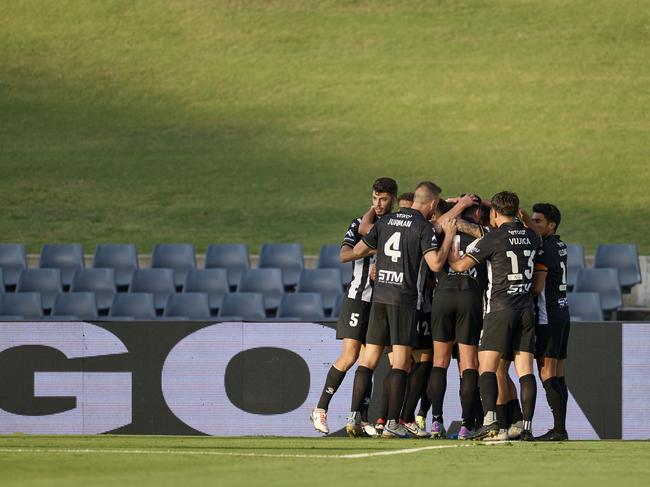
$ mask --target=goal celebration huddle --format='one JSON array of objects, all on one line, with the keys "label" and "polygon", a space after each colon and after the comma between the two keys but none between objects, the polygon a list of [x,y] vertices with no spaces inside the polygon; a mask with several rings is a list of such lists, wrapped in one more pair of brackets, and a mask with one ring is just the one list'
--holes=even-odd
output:
[{"label": "goal celebration huddle", "polygon": [[[328,371],[319,401],[309,417],[316,430],[328,435],[327,408],[348,371],[357,363],[346,430],[349,436],[379,436],[383,438],[447,438],[443,416],[443,404],[447,386],[447,371],[454,359],[459,367],[462,420],[457,439],[484,440],[560,441],[569,439],[565,426],[568,395],[564,374],[570,323],[566,294],[566,247],[557,233],[562,215],[554,204],[536,203],[529,217],[514,192],[503,191],[486,200],[470,193],[442,201],[440,187],[429,180],[418,184],[414,192],[399,195],[396,180],[379,177],[372,186],[372,206],[363,216],[353,219],[342,241],[340,256],[342,262],[353,262],[353,276],[342,302],[336,337],[342,341],[341,353]],[[538,394],[535,373],[539,374],[553,418],[554,427],[541,436],[533,436],[533,415]],[[371,424],[368,416],[374,372],[385,352],[391,367],[384,379],[377,420]],[[519,378],[519,394],[508,373],[511,365]],[[430,429],[425,425],[431,411]]]}]

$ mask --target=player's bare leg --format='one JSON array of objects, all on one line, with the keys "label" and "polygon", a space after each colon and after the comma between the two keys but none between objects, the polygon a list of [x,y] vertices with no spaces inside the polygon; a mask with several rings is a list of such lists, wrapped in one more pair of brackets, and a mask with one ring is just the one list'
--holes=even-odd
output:
[{"label": "player's bare leg", "polygon": [[534,439],[532,432],[532,421],[535,407],[537,391],[537,387],[535,378],[533,374],[534,364],[534,356],[531,352],[515,351],[514,361],[515,369],[519,378],[520,384],[520,397],[522,409],[523,421],[523,429],[520,439],[523,441],[530,441]]},{"label": "player's bare leg", "polygon": [[363,356],[359,361],[354,380],[351,407],[351,411],[346,426],[346,431],[349,436],[362,436],[361,419],[361,408],[368,389],[369,383],[371,383],[373,373],[381,358],[384,347],[383,345],[367,344]]},{"label": "player's bare leg", "polygon": [[327,423],[327,412],[331,399],[338,389],[344,378],[347,372],[356,362],[360,354],[363,347],[360,341],[349,338],[343,338],[341,353],[329,370],[326,379],[317,407],[312,410],[310,418],[316,430],[325,434],[329,434],[329,429]]},{"label": "player's bare leg", "polygon": [[539,375],[546,393],[547,400],[552,412],[554,420],[554,424],[553,428],[536,439],[543,441],[562,441],[568,439],[566,431],[566,405],[564,391],[558,377],[558,359],[547,357],[542,357],[538,359],[538,365]]}]

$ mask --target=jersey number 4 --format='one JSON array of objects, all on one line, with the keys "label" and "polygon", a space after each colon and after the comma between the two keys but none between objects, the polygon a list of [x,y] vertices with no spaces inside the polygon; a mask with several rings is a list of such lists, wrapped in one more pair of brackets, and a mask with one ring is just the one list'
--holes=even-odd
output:
[{"label": "jersey number 4", "polygon": [[384,246],[384,251],[385,255],[391,258],[392,262],[397,262],[401,255],[400,247],[401,233],[399,232],[394,232],[386,242]]}]

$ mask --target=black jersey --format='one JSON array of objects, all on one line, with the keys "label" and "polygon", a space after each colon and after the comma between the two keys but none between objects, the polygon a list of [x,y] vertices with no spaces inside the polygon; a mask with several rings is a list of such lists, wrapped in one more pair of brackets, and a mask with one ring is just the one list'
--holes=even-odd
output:
[{"label": "black jersey", "polygon": [[[453,291],[464,290],[469,290],[481,293],[487,288],[487,271],[485,262],[478,264],[469,270],[464,272],[456,272],[451,269],[448,263],[444,263],[442,270],[437,273],[437,282],[436,289],[440,291],[449,290]],[[471,250],[478,240],[474,237],[464,233],[458,233],[454,238],[453,246],[458,244],[461,256]]]},{"label": "black jersey", "polygon": [[566,276],[567,268],[567,248],[558,235],[551,235],[544,240],[535,260],[535,270],[547,272],[544,287],[535,300],[538,324],[547,324],[554,320],[569,321],[569,313],[566,294],[567,284]]},{"label": "black jersey", "polygon": [[421,271],[421,262],[423,255],[430,251],[438,249],[438,242],[430,222],[425,219],[420,212],[409,208],[402,208],[397,212],[385,216],[375,224],[370,232],[363,239],[367,246],[377,250],[376,258],[377,274],[373,296],[373,302],[402,306],[416,307],[420,284],[426,277]]},{"label": "black jersey", "polygon": [[533,306],[531,291],[536,251],[541,246],[541,239],[534,231],[525,228],[520,222],[516,221],[503,224],[497,229],[488,233],[474,244],[473,248],[466,254],[478,263],[487,262],[488,286],[486,296],[486,313],[506,309],[520,309]]},{"label": "black jersey", "polygon": [[[370,302],[372,295],[372,282],[370,278],[370,266],[374,261],[374,257],[367,257],[353,261],[353,269],[352,278],[347,289],[347,295],[350,299],[359,300]],[[352,221],[343,239],[341,246],[348,246],[353,248],[361,239],[359,232],[359,227],[362,220],[360,216]]]}]

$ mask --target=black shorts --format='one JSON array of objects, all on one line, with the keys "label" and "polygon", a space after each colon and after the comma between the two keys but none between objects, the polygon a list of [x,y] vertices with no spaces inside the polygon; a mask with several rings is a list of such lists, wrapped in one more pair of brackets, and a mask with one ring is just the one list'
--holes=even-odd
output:
[{"label": "black shorts", "polygon": [[416,326],[416,311],[415,306],[411,307],[407,307],[374,302],[373,301],[370,313],[366,343],[378,345],[401,345],[415,347],[418,341]]},{"label": "black shorts", "polygon": [[432,336],[434,341],[445,342],[451,341],[468,345],[478,345],[483,322],[482,298],[480,294],[472,291],[441,291],[433,294],[431,318],[432,324]]},{"label": "black shorts", "polygon": [[537,358],[548,357],[556,359],[567,359],[567,354],[568,340],[570,332],[570,321],[563,321],[554,323],[536,325],[536,350],[535,354]]},{"label": "black shorts", "polygon": [[511,359],[517,351],[535,353],[535,320],[533,308],[525,308],[523,309],[508,309],[491,312],[485,315],[479,346],[479,351],[494,351],[503,352],[504,358]]},{"label": "black shorts", "polygon": [[414,348],[416,350],[432,350],[433,347],[431,331],[431,313],[420,310],[416,310],[416,320],[417,342]]},{"label": "black shorts", "polygon": [[355,300],[348,297],[345,297],[342,303],[337,326],[336,339],[342,339],[347,338],[356,340],[365,344],[370,312],[371,303],[360,300]]}]

